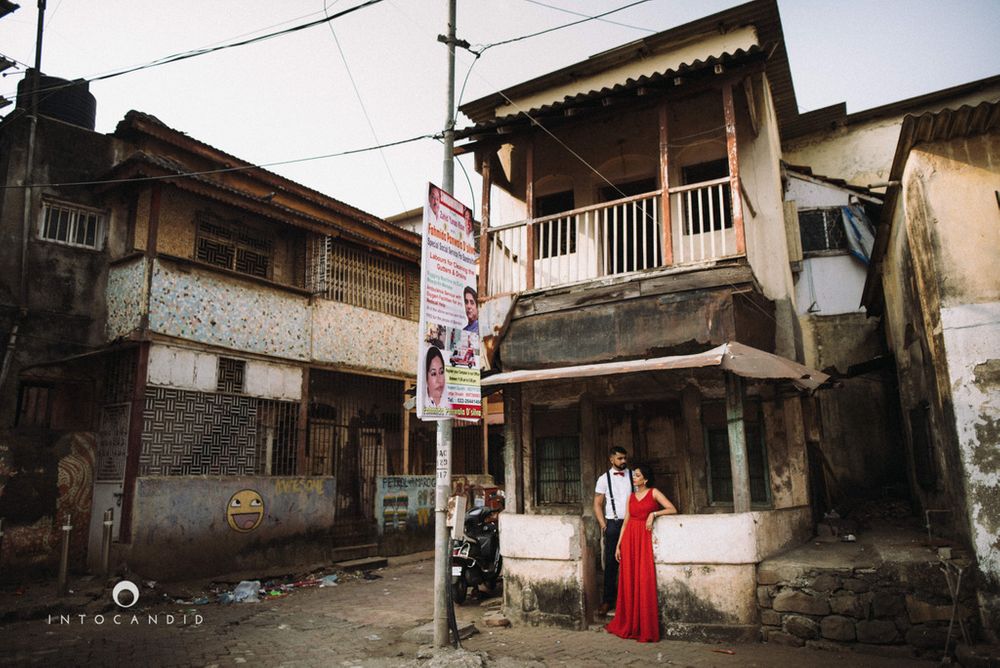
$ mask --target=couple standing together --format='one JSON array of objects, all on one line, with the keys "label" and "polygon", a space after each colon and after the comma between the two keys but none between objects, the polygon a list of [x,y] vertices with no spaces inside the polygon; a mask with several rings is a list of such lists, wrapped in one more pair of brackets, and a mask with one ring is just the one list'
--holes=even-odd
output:
[{"label": "couple standing together", "polygon": [[604,586],[600,614],[615,610],[614,618],[605,629],[623,638],[635,639],[641,642],[655,642],[659,640],[659,616],[652,536],[653,524],[657,516],[677,513],[676,508],[661,492],[653,487],[653,472],[647,464],[636,464],[630,471],[627,467],[627,451],[617,445],[609,451],[610,469],[596,481],[594,511],[604,535]]}]

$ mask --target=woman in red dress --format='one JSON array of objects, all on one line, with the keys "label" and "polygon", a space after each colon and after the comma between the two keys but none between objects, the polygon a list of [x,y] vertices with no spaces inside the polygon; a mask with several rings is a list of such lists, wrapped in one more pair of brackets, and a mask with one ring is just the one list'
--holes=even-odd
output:
[{"label": "woman in red dress", "polygon": [[657,642],[659,638],[659,611],[653,550],[652,534],[653,524],[657,516],[677,513],[676,507],[659,491],[652,486],[653,471],[647,464],[638,464],[633,467],[632,475],[635,492],[629,496],[624,522],[616,551],[616,558],[619,562],[618,601],[615,617],[606,627],[608,631],[623,638],[637,640],[641,642]]}]

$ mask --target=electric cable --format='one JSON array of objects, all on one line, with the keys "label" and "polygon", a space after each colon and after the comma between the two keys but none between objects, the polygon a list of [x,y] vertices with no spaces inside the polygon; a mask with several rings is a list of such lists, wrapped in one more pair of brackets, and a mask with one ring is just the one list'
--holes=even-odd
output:
[{"label": "electric cable", "polygon": [[[588,17],[587,14],[545,3],[538,0],[523,0],[526,2],[565,13],[582,17]],[[627,28],[643,31],[651,34],[658,32],[654,29],[647,28],[604,19],[597,17],[590,17],[591,18],[596,18],[602,22]]]},{"label": "electric cable", "polygon": [[[332,24],[328,22],[328,27],[335,43],[357,99],[376,144],[381,143],[373,123],[367,110],[358,86],[349,65],[343,48]],[[402,211],[408,210],[383,149],[379,148],[379,154],[399,200]],[[323,13],[328,16],[328,0],[323,0]]]},{"label": "electric cable", "polygon": [[33,91],[25,91],[25,94],[61,89],[85,83],[107,80],[135,72],[232,48],[242,47],[307,29],[332,21],[362,9],[382,2],[384,0],[366,0],[365,2],[332,15],[259,36],[233,42],[181,52],[160,58],[142,65],[133,66],[90,77],[82,78],[63,84],[38,88]]}]

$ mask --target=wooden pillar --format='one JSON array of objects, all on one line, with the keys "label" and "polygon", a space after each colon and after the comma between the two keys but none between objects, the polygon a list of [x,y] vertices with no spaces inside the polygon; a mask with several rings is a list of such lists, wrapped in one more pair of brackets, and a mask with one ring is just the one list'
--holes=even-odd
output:
[{"label": "wooden pillar", "polygon": [[307,458],[308,428],[310,385],[310,367],[303,367],[302,372],[301,396],[299,406],[296,452],[296,475],[305,476],[310,474],[309,462]]},{"label": "wooden pillar", "polygon": [[122,493],[122,503],[119,530],[119,539],[123,542],[131,542],[131,526],[136,482],[142,445],[143,422],[150,344],[147,340],[139,343],[133,386],[130,399],[130,418],[127,438]]},{"label": "wooden pillar", "polygon": [[529,139],[526,146],[526,181],[525,198],[528,223],[526,227],[526,290],[533,290],[535,282],[534,269],[536,251],[535,244],[535,229],[532,223],[534,216],[534,139]]},{"label": "wooden pillar", "polygon": [[662,266],[671,266],[673,262],[672,253],[672,230],[669,188],[668,137],[668,109],[666,100],[659,105],[659,161],[660,179],[662,191],[661,198],[661,213],[660,217],[661,227]]},{"label": "wooden pillar", "polygon": [[751,499],[750,494],[750,481],[744,417],[744,390],[742,378],[729,372],[725,372],[726,398],[726,410],[733,490],[733,512],[750,512]]},{"label": "wooden pillar", "polygon": [[595,434],[596,430],[593,398],[588,391],[582,395],[579,402],[580,428],[580,455],[581,495],[582,515],[587,516],[593,516],[593,508],[594,486],[599,472],[595,464],[598,458]]},{"label": "wooden pillar", "polygon": [[489,269],[490,239],[489,234],[492,178],[491,173],[493,154],[491,150],[482,160],[481,165],[482,187],[481,221],[479,251],[479,262],[478,293],[481,300],[487,296]]},{"label": "wooden pillar", "polygon": [[517,385],[511,385],[504,388],[505,416],[504,430],[505,442],[504,456],[505,462],[505,511],[520,514],[524,513],[523,490],[522,445],[522,427],[521,388]]},{"label": "wooden pillar", "polygon": [[744,223],[742,213],[742,204],[736,129],[735,111],[733,101],[732,82],[726,82],[722,89],[729,169],[732,215],[737,254],[745,254],[746,250]]},{"label": "wooden pillar", "polygon": [[484,475],[489,474],[489,449],[488,428],[487,421],[489,401],[487,397],[482,397],[481,401],[482,419],[481,423],[482,435],[482,472]]}]

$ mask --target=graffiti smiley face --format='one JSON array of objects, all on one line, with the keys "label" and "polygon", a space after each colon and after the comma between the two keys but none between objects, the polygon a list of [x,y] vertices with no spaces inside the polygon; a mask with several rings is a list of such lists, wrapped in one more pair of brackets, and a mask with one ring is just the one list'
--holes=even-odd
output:
[{"label": "graffiti smiley face", "polygon": [[264,516],[264,503],[262,497],[256,490],[245,489],[237,492],[230,498],[226,508],[226,518],[230,527],[239,532],[248,532],[258,528]]}]

